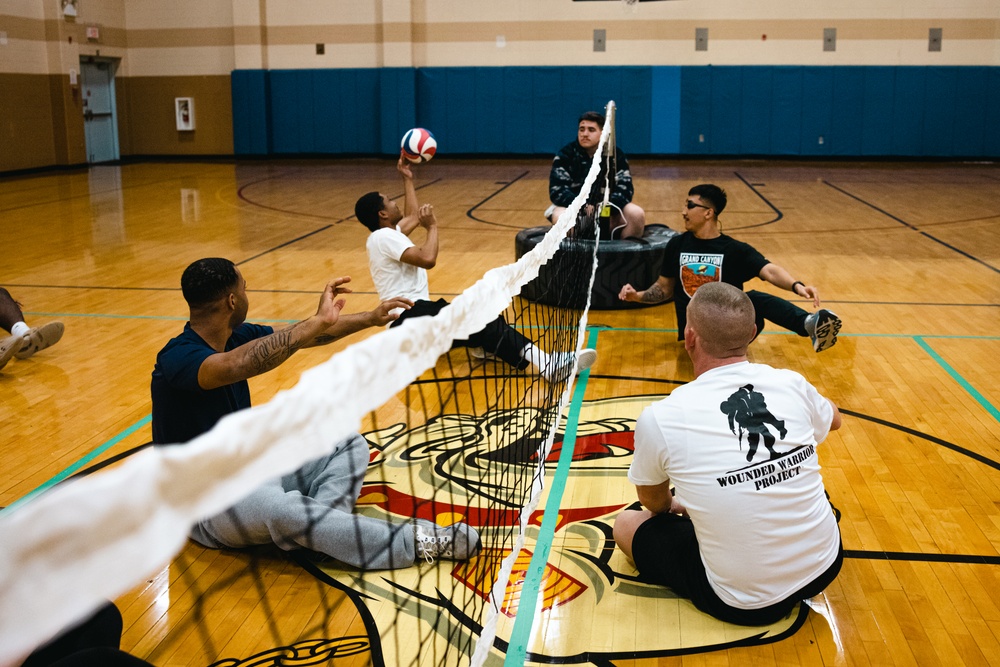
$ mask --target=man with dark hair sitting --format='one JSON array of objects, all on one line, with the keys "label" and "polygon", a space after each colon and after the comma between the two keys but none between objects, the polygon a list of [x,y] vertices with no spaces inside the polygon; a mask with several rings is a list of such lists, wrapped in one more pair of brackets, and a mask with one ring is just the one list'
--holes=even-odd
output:
[{"label": "man with dark hair sitting", "polygon": [[[579,194],[590,169],[600,141],[605,116],[595,111],[587,111],[579,117],[577,140],[564,146],[554,158],[550,174],[549,194],[551,205],[545,212],[546,219],[553,225],[565,210]],[[615,146],[615,173],[610,175],[612,191],[609,196],[611,211],[607,229],[602,231],[602,235],[613,239],[642,238],[645,226],[645,211],[632,202],[634,191],[629,165],[625,153]],[[603,183],[599,181],[595,186],[594,198]],[[588,205],[597,205],[602,202],[588,200]]]},{"label": "man with dark hair sitting", "polygon": [[809,298],[818,310],[811,313],[777,296],[754,290],[747,292],[755,308],[757,335],[763,330],[765,318],[803,337],[810,337],[815,351],[820,352],[834,346],[843,323],[831,310],[821,309],[818,288],[794,279],[784,268],[767,260],[753,247],[722,233],[719,218],[727,203],[726,193],[715,184],[702,184],[691,188],[682,211],[686,231],[668,242],[657,282],[640,292],[629,284],[623,285],[619,295],[622,300],[653,304],[674,300],[677,317],[679,341],[684,339],[687,305],[702,284],[721,281],[742,289],[745,282],[757,277],[801,297]]},{"label": "man with dark hair sitting", "polygon": [[[159,445],[184,443],[210,430],[224,415],[251,407],[248,379],[276,368],[301,348],[324,345],[371,326],[383,326],[398,317],[392,311],[409,308],[412,302],[404,298],[390,298],[368,313],[342,314],[348,276],[327,283],[315,315],[280,330],[245,322],[249,305],[246,280],[230,259],[208,258],[193,262],[184,272],[180,284],[191,315],[181,334],[170,341],[158,354],[151,381],[153,442]],[[408,568],[418,558],[429,560],[439,557],[465,560],[478,551],[480,544],[477,531],[462,522],[446,527],[416,518],[412,523],[393,523],[353,514],[369,460],[367,440],[356,434],[334,445],[329,455],[310,461],[294,473],[270,480],[223,513],[196,523],[189,536],[208,548],[237,548],[273,542],[285,551],[305,547],[362,569]]]},{"label": "man with dark hair sitting", "polygon": [[[411,166],[401,156],[396,167],[403,179],[405,212],[383,193],[369,192],[358,199],[355,206],[356,217],[370,232],[366,245],[371,276],[382,299],[391,294],[411,299],[414,305],[390,325],[397,326],[407,318],[435,315],[450,304],[444,299],[430,300],[427,270],[436,266],[438,255],[438,227],[432,204],[418,205]],[[484,353],[496,357],[521,371],[531,364],[546,381],[561,382],[568,377],[574,366],[574,354],[569,352],[548,354],[498,316],[483,329],[464,340],[456,340],[453,346],[481,349]],[[578,356],[577,373],[588,368],[596,361],[596,350],[583,349]],[[409,237],[419,227],[425,230],[424,242],[417,246]]]}]

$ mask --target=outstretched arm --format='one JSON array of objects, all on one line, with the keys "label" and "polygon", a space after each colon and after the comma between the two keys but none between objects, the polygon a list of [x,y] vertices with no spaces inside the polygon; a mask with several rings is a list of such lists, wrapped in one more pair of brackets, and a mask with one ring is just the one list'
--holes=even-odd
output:
[{"label": "outstretched arm", "polygon": [[393,313],[394,309],[401,308],[407,311],[413,304],[412,300],[399,297],[384,301],[375,309],[367,312],[352,314],[342,314],[334,325],[316,336],[303,347],[313,347],[326,345],[349,335],[369,327],[383,326],[399,318],[399,313]]},{"label": "outstretched arm", "polygon": [[634,287],[629,284],[624,285],[619,294],[619,300],[652,304],[668,302],[672,300],[676,281],[676,278],[670,278],[661,275],[654,284],[642,291],[637,291]]},{"label": "outstretched arm", "polygon": [[772,263],[768,263],[761,270],[759,274],[760,278],[782,289],[788,290],[800,296],[812,299],[814,307],[818,308],[820,304],[818,289],[810,285],[806,285],[799,281],[796,281],[787,270],[776,264]]},{"label": "outstretched arm", "polygon": [[397,229],[408,236],[420,224],[418,214],[419,209],[411,163],[401,153],[396,167],[402,178],[404,189],[404,201],[403,212],[404,216],[397,225]]},{"label": "outstretched arm", "polygon": [[199,368],[198,381],[200,387],[207,390],[216,388],[251,378],[276,368],[299,349],[309,344],[315,337],[336,324],[345,302],[339,295],[350,291],[340,286],[350,278],[339,278],[327,284],[322,294],[316,314],[289,327],[246,343],[230,351],[217,353],[206,358]]}]

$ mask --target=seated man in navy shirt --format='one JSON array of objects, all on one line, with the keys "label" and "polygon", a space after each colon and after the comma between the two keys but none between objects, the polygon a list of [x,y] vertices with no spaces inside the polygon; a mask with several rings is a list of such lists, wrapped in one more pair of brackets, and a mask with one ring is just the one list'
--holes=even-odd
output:
[{"label": "seated man in navy shirt", "polygon": [[[402,298],[388,299],[368,313],[342,314],[348,276],[327,283],[315,315],[280,330],[245,322],[249,305],[244,277],[230,260],[218,258],[198,259],[185,270],[180,283],[191,317],[181,334],[167,343],[158,355],[151,382],[153,443],[160,445],[184,443],[211,429],[225,415],[251,406],[248,379],[276,368],[300,348],[324,345],[370,326],[383,326],[396,319],[393,310],[409,308],[411,301]],[[309,462],[296,472],[269,481],[228,510],[193,526],[190,538],[209,548],[237,548],[273,542],[285,550],[306,547],[365,570],[410,567],[418,557],[430,561],[437,557],[465,559],[477,552],[480,544],[477,532],[462,522],[446,527],[415,518],[412,523],[393,523],[353,514],[370,456],[366,439],[356,434],[336,444],[331,454]]]}]

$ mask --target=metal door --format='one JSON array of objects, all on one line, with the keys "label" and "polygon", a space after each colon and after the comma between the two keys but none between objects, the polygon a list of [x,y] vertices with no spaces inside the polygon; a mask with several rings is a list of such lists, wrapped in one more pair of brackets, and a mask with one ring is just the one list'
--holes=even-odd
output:
[{"label": "metal door", "polygon": [[114,73],[117,64],[115,60],[81,59],[81,80],[87,154],[89,163],[98,163],[119,160],[119,149],[115,108]]}]

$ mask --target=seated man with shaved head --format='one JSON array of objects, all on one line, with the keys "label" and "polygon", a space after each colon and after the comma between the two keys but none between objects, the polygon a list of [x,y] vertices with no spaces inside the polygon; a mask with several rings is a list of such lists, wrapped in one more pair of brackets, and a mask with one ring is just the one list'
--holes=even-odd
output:
[{"label": "seated man with shaved head", "polygon": [[615,521],[614,536],[619,548],[633,560],[643,582],[668,586],[702,611],[724,621],[742,625],[768,625],[786,616],[797,603],[821,593],[839,573],[843,558],[839,528],[824,491],[816,446],[842,424],[839,410],[798,373],[749,362],[745,353],[756,332],[754,309],[749,297],[736,287],[718,282],[701,285],[688,306],[684,345],[693,363],[695,379],[643,411],[636,424],[634,457],[628,472],[644,510],[624,510]]}]

